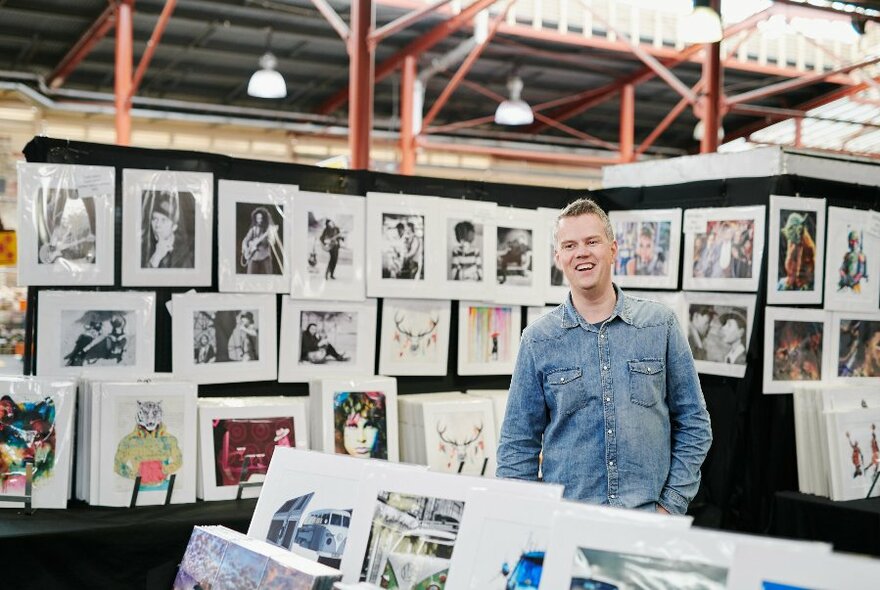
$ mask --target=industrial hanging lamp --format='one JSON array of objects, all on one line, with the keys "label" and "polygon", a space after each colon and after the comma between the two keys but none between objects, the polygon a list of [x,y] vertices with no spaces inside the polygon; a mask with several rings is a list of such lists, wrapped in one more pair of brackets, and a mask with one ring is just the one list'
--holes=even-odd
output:
[{"label": "industrial hanging lamp", "polygon": [[248,95],[259,98],[277,99],[286,97],[287,93],[286,83],[282,75],[276,70],[277,66],[277,59],[270,51],[272,31],[270,27],[267,37],[267,47],[266,51],[259,61],[260,69],[255,72],[250,78],[247,91]]},{"label": "industrial hanging lamp", "polygon": [[723,36],[721,17],[710,5],[709,0],[694,0],[693,12],[679,19],[678,28],[678,34],[681,41],[692,44],[703,43],[712,43],[720,41]]},{"label": "industrial hanging lamp", "polygon": [[495,124],[514,126],[531,124],[535,120],[531,107],[524,101],[520,98],[523,87],[523,81],[517,76],[513,76],[508,79],[507,86],[509,93],[509,99],[502,102],[498,105],[494,118]]}]

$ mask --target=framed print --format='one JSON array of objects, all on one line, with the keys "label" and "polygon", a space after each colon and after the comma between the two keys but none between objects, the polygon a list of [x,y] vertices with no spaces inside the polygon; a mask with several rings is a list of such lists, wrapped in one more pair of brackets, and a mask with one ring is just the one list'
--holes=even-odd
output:
[{"label": "framed print", "polygon": [[[32,508],[66,508],[70,489],[72,458],[74,443],[74,408],[76,401],[76,383],[71,380],[25,377],[5,377],[0,380],[2,391],[0,398],[0,489],[3,495],[16,496],[25,494],[27,462],[32,461]],[[0,502],[0,508],[22,508],[21,502]]]},{"label": "framed print", "polygon": [[420,419],[426,452],[426,463],[431,471],[477,475],[494,476],[497,464],[497,434],[495,426],[494,405],[491,399],[477,396],[461,396],[456,400],[440,400],[423,404]]},{"label": "framed print", "polygon": [[697,293],[685,293],[686,309],[685,330],[697,370],[701,373],[744,378],[747,364],[747,356],[754,317],[756,295]]},{"label": "framed print", "polygon": [[676,289],[678,285],[679,255],[682,212],[681,208],[667,209],[619,211],[610,211],[608,215],[615,233],[615,238],[618,244],[618,254],[614,268],[614,281],[621,287]]},{"label": "framed print", "polygon": [[324,377],[371,375],[375,374],[376,299],[369,299],[363,302],[319,302],[297,301],[285,298],[282,304],[280,358],[278,380],[282,382],[303,382]]},{"label": "framed print", "polygon": [[449,352],[449,339],[451,316],[451,301],[395,299],[383,299],[380,345],[379,373],[385,375],[434,375],[439,376],[446,375]]},{"label": "framed print", "polygon": [[689,209],[684,212],[683,230],[685,235],[684,245],[683,289],[688,290],[744,291],[757,291],[764,244],[765,205],[745,207]]},{"label": "framed print", "polygon": [[880,313],[867,314],[863,313],[835,312],[832,316],[832,329],[830,333],[831,358],[834,364],[827,372],[826,378],[853,383],[861,382],[870,383],[880,383]]},{"label": "framed print", "polygon": [[399,461],[397,384],[396,379],[385,377],[363,377],[347,379],[329,378],[312,381],[309,385],[313,448],[329,453],[347,455],[359,458],[366,458]]},{"label": "framed print", "polygon": [[171,475],[175,475],[171,503],[195,503],[196,493],[197,449],[197,385],[190,383],[123,383],[105,384],[101,391],[99,438],[99,459],[96,465],[100,472],[97,504],[105,506],[129,506],[134,487],[140,477],[140,487],[137,500],[137,505],[155,505],[164,503]]},{"label": "framed print", "polygon": [[556,265],[555,254],[556,249],[555,234],[556,225],[561,209],[556,209],[539,207],[537,211],[549,248],[549,256],[547,266],[541,281],[544,289],[544,299],[546,303],[558,304],[563,302],[569,293],[570,285],[562,270]]},{"label": "framed print", "polygon": [[124,169],[123,174],[123,187],[122,284],[127,286],[211,286],[213,228],[213,175],[209,173]]},{"label": "framed print", "polygon": [[836,589],[869,590],[880,575],[880,561],[859,556],[833,553],[828,549],[821,555],[814,546],[819,544],[794,543],[789,541],[780,546],[768,547],[745,545],[736,548],[727,586],[729,590],[789,590]]},{"label": "framed print", "polygon": [[825,276],[825,294],[824,309],[846,311],[877,311],[880,299],[880,281],[872,278],[880,275],[880,236],[870,233],[871,212],[862,210],[828,207],[828,240],[826,253],[827,269]]},{"label": "framed print", "polygon": [[823,368],[829,367],[831,346],[825,341],[825,335],[830,333],[831,315],[821,310],[796,308],[766,307],[765,313],[764,370],[763,387],[764,393],[791,393],[794,386],[806,382],[817,382],[824,378]]},{"label": "framed print", "polygon": [[199,383],[226,383],[274,380],[277,375],[276,299],[274,295],[248,294],[185,293],[172,295],[172,352],[174,375]]},{"label": "framed print", "polygon": [[[199,464],[197,487],[197,497],[207,500],[235,500],[239,481],[254,482],[264,480],[275,449],[279,447],[309,448],[309,432],[306,398],[255,396],[236,398],[202,398],[198,400]],[[255,497],[259,495],[259,488],[243,488],[241,497]],[[242,478],[245,459],[247,459],[247,468]]]},{"label": "framed print", "polygon": [[540,305],[544,303],[544,287],[540,282],[546,273],[548,243],[545,232],[544,218],[536,210],[499,207],[495,211],[497,240],[496,245],[496,282],[494,290],[494,301],[500,303],[526,305]]},{"label": "framed print", "polygon": [[18,213],[17,234],[18,280],[20,285],[112,285],[114,280],[115,253],[114,249],[115,191],[115,171],[113,167],[18,162]]},{"label": "framed print", "polygon": [[829,464],[831,489],[831,499],[835,501],[845,501],[880,496],[880,488],[874,485],[875,477],[880,470],[880,444],[877,437],[877,425],[880,421],[880,408],[860,407],[848,411],[832,412],[826,413],[827,439],[830,460]]},{"label": "framed print", "polygon": [[298,299],[346,300],[361,301],[366,297],[365,264],[365,224],[366,198],[359,196],[350,196],[299,191],[294,198],[292,245],[290,249],[292,272],[291,297]]},{"label": "framed print", "polygon": [[79,376],[87,367],[92,374],[107,377],[126,377],[154,372],[155,332],[155,294],[151,292],[99,292],[42,290],[38,294],[37,357],[37,371],[39,375],[66,376]]},{"label": "framed print", "polygon": [[295,185],[219,180],[218,185],[218,268],[219,290],[223,292],[261,292],[288,293],[290,289],[290,271],[289,250],[291,241],[293,197],[298,189]]},{"label": "framed print", "polygon": [[814,304],[822,302],[825,246],[825,221],[826,199],[820,199],[770,195],[767,295],[767,304]]},{"label": "framed print", "polygon": [[446,199],[438,199],[439,209],[442,213],[444,265],[440,293],[454,299],[484,299],[494,286],[495,266],[495,248],[496,236],[495,221],[496,203]]},{"label": "framed print", "polygon": [[379,193],[368,193],[366,226],[367,238],[367,294],[371,297],[393,297],[403,293],[412,298],[435,298],[445,270],[444,258],[445,253],[440,247],[425,247],[430,244],[437,244],[446,231],[442,226],[438,197]]},{"label": "framed print", "polygon": [[458,357],[457,375],[512,375],[520,342],[522,314],[520,306],[483,304],[478,302],[460,301],[459,306]]}]

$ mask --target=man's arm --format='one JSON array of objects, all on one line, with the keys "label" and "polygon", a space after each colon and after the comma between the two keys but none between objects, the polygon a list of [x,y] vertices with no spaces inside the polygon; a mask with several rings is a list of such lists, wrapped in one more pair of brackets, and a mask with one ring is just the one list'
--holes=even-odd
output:
[{"label": "man's arm", "polygon": [[690,502],[696,494],[700,483],[700,468],[709,450],[712,439],[710,420],[691,353],[675,316],[671,316],[668,325],[667,368],[667,400],[671,424],[671,447],[670,470],[659,500],[659,505],[673,514],[684,514]]},{"label": "man's arm", "polygon": [[536,370],[532,351],[529,342],[523,339],[517,358],[516,365],[512,378],[505,416],[500,436],[496,475],[501,478],[537,480],[542,438],[548,419],[542,384]]}]

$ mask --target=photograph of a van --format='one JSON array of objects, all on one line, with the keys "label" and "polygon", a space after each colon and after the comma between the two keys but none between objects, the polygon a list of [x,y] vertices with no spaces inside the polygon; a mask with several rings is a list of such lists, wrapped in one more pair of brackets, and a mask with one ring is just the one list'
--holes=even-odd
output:
[{"label": "photograph of a van", "polygon": [[538,589],[542,573],[545,551],[529,551],[522,554],[512,569],[508,563],[503,563],[501,572],[506,581],[504,590],[521,590]]},{"label": "photograph of a van", "polygon": [[317,552],[319,562],[338,568],[344,551],[353,510],[325,509],[311,512],[301,522],[295,533],[294,542],[301,547]]},{"label": "photograph of a van", "polygon": [[380,587],[392,590],[444,590],[456,535],[452,533],[434,529],[415,529],[406,533],[394,546],[389,553],[380,581]]}]

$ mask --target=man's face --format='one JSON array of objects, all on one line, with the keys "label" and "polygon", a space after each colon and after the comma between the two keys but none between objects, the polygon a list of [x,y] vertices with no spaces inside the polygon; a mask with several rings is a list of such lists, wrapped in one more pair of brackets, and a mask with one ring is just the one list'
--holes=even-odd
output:
[{"label": "man's face", "polygon": [[652,240],[650,237],[642,235],[639,238],[637,250],[637,255],[639,259],[646,262],[652,260],[654,256],[654,245]]},{"label": "man's face", "polygon": [[562,270],[573,289],[583,292],[600,292],[610,287],[612,282],[612,270],[618,249],[616,241],[609,241],[605,233],[604,225],[597,215],[586,214],[574,217],[565,217],[559,220],[557,228],[557,247],[554,257],[558,268]]},{"label": "man's face", "polygon": [[721,336],[725,343],[732,344],[738,341],[742,338],[743,330],[733,318],[728,318],[728,319],[721,328]]},{"label": "man's face", "polygon": [[158,211],[154,211],[151,216],[151,224],[153,232],[157,239],[165,239],[171,236],[175,230],[176,226],[169,217]]},{"label": "man's face", "polygon": [[694,312],[691,319],[691,323],[700,335],[703,336],[708,333],[709,323],[710,318],[709,314],[706,314],[698,312]]},{"label": "man's face", "polygon": [[263,218],[263,214],[261,212],[257,212],[255,215],[255,221],[257,225],[262,225],[264,220]]}]

